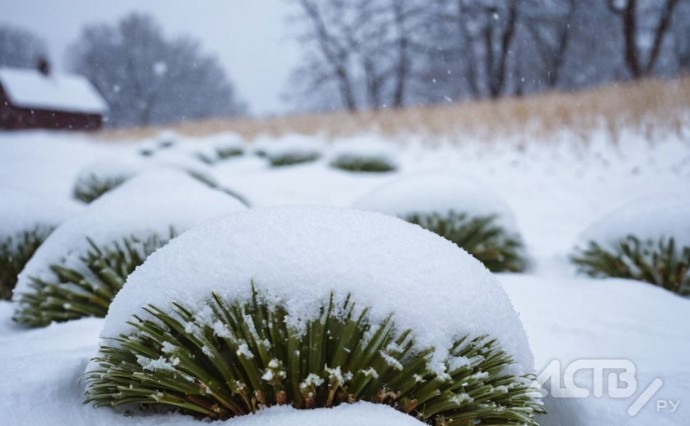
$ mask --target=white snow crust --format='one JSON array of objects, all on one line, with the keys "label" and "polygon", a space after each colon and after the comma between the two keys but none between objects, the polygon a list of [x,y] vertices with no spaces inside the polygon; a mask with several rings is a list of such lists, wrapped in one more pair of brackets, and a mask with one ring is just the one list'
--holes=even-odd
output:
[{"label": "white snow crust", "polygon": [[332,408],[324,408],[309,410],[297,410],[290,407],[274,407],[260,411],[257,414],[239,417],[227,422],[229,426],[327,426],[421,426],[425,424],[411,416],[397,411],[391,407],[383,405],[364,402],[360,402],[352,404],[345,404]]},{"label": "white snow crust", "polygon": [[0,82],[12,103],[18,107],[88,113],[104,113],[108,108],[105,102],[88,80],[84,77],[72,74],[52,73],[46,77],[36,70],[8,68],[0,68]]},{"label": "white snow crust", "polygon": [[468,334],[474,337],[487,334],[497,339],[506,351],[529,373],[533,367],[532,358],[522,325],[505,293],[484,266],[458,247],[432,233],[398,219],[375,213],[321,206],[292,206],[243,211],[191,230],[151,256],[129,279],[113,301],[101,337],[115,336],[133,331],[125,322],[143,306],[150,304],[166,309],[174,301],[201,305],[214,292],[227,299],[247,300],[251,295],[251,284],[272,303],[280,303],[290,312],[289,324],[300,330],[304,321],[318,316],[318,308],[327,303],[332,291],[340,302],[350,293],[360,309],[369,306],[372,321],[379,322],[392,313],[399,329],[413,329],[418,346],[436,348],[432,369],[442,373],[441,363],[454,340]]},{"label": "white snow crust", "polygon": [[269,156],[280,156],[292,154],[295,155],[301,155],[320,154],[324,148],[324,144],[311,137],[297,134],[289,134],[283,136],[276,140],[268,140],[258,141],[257,145],[261,147]]},{"label": "white snow crust", "polygon": [[344,139],[334,144],[331,150],[330,160],[333,161],[343,158],[367,158],[380,159],[388,162],[399,168],[399,161],[397,153],[393,146],[388,143],[384,143],[375,139],[363,137],[352,138]]},{"label": "white snow crust", "polygon": [[244,209],[243,205],[233,197],[214,190],[181,172],[169,170],[157,170],[136,177],[100,197],[78,214],[58,227],[36,252],[20,274],[14,296],[29,291],[30,277],[51,278],[53,273],[49,269],[50,264],[60,263],[69,266],[76,266],[79,256],[85,254],[89,248],[87,237],[96,244],[102,246],[132,235],[148,236],[155,233],[162,237],[168,237],[171,227],[179,234],[202,222]]},{"label": "white snow crust", "polygon": [[0,186],[0,238],[9,237],[36,227],[47,228],[53,228],[74,215],[82,209],[81,204],[53,197],[41,197],[28,192]]},{"label": "white snow crust", "polygon": [[517,227],[513,215],[509,207],[492,191],[480,183],[469,178],[452,173],[436,172],[424,172],[405,176],[385,184],[355,201],[351,207],[359,209],[373,211],[400,217],[414,213],[431,213],[446,214],[451,210],[457,213],[465,213],[475,216],[496,215],[498,223],[510,232],[517,232]]},{"label": "white snow crust", "polygon": [[674,237],[677,246],[690,247],[690,192],[665,192],[638,197],[627,203],[595,222],[582,233],[579,238],[579,245],[583,247],[590,241],[595,241],[601,244],[611,245],[628,236],[632,235],[643,240],[649,239],[656,241],[662,237]]}]

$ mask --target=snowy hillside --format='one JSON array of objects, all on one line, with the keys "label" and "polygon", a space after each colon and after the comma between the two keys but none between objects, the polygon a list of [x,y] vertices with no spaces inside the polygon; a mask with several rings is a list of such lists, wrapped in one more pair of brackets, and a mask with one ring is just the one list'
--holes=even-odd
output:
[{"label": "snowy hillside", "polygon": [[[206,164],[197,153],[215,154],[214,148],[222,147],[223,135],[195,139],[166,134],[173,143],[162,145],[158,139],[113,143],[56,132],[0,133],[0,195],[18,192],[71,203],[77,178],[96,164],[138,164],[127,177],[163,167],[169,158],[183,158],[209,174],[220,194],[224,190],[239,194],[253,209],[291,204],[351,207],[410,175],[462,175],[500,199],[500,210],[510,213],[510,226],[520,233],[528,259],[526,272],[494,274],[496,304],[509,307],[504,290],[523,324],[538,373],[545,371],[551,386],[565,386],[568,366],[580,361],[567,398],[553,390],[546,400],[547,415],[536,419],[542,425],[690,425],[690,300],[647,283],[622,279],[595,279],[578,274],[569,258],[585,231],[630,202],[671,191],[679,199],[667,205],[679,210],[690,205],[690,142],[686,136],[673,134],[651,144],[640,133],[623,133],[614,144],[603,130],[586,143],[565,133],[555,140],[535,140],[527,144],[506,140],[487,142],[471,139],[459,144],[440,143],[432,147],[412,136],[392,141],[376,135],[337,139],[333,144],[309,137],[262,138],[259,145],[248,142],[243,151]],[[198,425],[197,420],[182,415],[138,413],[129,418],[113,410],[83,405],[84,373],[90,359],[97,355],[104,319],[88,318],[27,330],[13,323],[14,303],[0,300],[0,423],[10,425]],[[226,273],[250,266],[288,265],[292,254],[318,260],[330,258],[316,247],[303,252],[290,253],[301,241],[315,238],[315,230],[280,234],[278,221],[266,215],[266,229],[253,235],[235,231],[257,225],[251,219],[232,227],[192,231],[181,238],[200,250],[172,242],[169,275],[154,273],[164,266],[162,250],[136,271],[126,298],[114,299],[117,324],[109,323],[105,330],[118,332],[137,301],[163,303],[167,283],[181,284],[191,274],[212,270]],[[216,422],[227,426],[353,424],[374,426],[423,424],[385,407],[362,403],[330,409],[339,415],[329,418],[326,411],[298,412],[285,407],[270,408],[255,415]],[[360,272],[348,263],[333,275],[365,281],[395,270],[395,263],[384,264],[386,253],[403,253],[413,246],[391,245],[384,235],[403,232],[410,225],[380,223],[362,236],[362,252],[347,259],[365,264]],[[491,302],[477,285],[467,287],[471,293],[450,295],[445,302],[471,303],[473,296],[483,304],[465,308],[478,323],[465,326],[482,334],[493,329],[503,338],[512,333],[510,316],[492,320]],[[344,153],[362,154],[368,142],[377,155],[390,157],[397,169],[385,172],[354,172],[330,167],[332,159]],[[461,327],[464,315],[434,327],[441,318],[421,309],[400,320],[408,328],[428,328],[425,344],[434,345],[437,335],[447,335],[447,326]],[[381,303],[382,312],[372,308],[373,315],[386,316],[400,300],[438,301],[440,307],[445,299],[434,286],[420,287]],[[300,164],[271,167],[271,155],[312,152],[319,152]],[[204,256],[220,247],[202,242],[227,239],[226,263],[215,265]],[[418,255],[429,264],[429,274],[440,283],[447,266]],[[348,231],[362,224],[353,218],[349,228],[334,233],[339,241],[358,244]],[[406,260],[406,288],[413,288],[415,255]],[[520,354],[518,361],[528,366],[530,357],[519,338],[512,348]],[[393,197],[392,206],[379,206],[385,199],[370,200],[377,211],[395,211],[400,200]],[[151,284],[156,293],[147,294],[136,282],[153,281],[162,276],[167,280]],[[0,218],[13,211],[8,197],[0,200]],[[689,221],[690,209],[668,213],[668,217]],[[330,264],[322,264],[313,277],[328,277]],[[194,259],[198,269],[184,269],[180,259]],[[375,301],[375,289],[362,289],[362,297]],[[280,284],[271,273],[254,277]],[[408,203],[423,203],[424,197],[406,196]],[[256,238],[267,246],[260,245],[242,250]],[[412,243],[427,247],[424,234]],[[573,397],[578,389],[588,391],[588,397]],[[318,228],[325,232],[332,222],[322,222]],[[335,279],[342,289],[350,289],[345,281]],[[426,183],[413,189],[424,193]],[[184,207],[203,210],[204,204]],[[237,149],[236,136],[229,145]]]}]

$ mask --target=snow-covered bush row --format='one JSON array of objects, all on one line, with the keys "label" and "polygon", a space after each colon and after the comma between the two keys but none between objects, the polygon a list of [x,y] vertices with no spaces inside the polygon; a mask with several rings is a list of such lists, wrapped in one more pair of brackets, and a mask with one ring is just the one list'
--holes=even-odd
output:
[{"label": "snow-covered bush row", "polygon": [[12,291],[16,284],[18,275],[36,250],[54,229],[61,223],[78,212],[81,207],[74,203],[51,199],[42,198],[26,192],[0,186],[0,300],[10,299]]},{"label": "snow-covered bush row", "polygon": [[643,197],[632,201],[592,225],[583,233],[571,259],[580,271],[594,277],[613,277],[628,278],[648,282],[684,296],[690,296],[690,195],[686,193],[667,193]]},{"label": "snow-covered bush row", "polygon": [[506,204],[490,190],[477,182],[451,173],[434,172],[406,176],[390,182],[355,201],[353,207],[358,209],[374,211],[394,216],[418,225],[439,235],[458,245],[479,260],[492,271],[522,271],[525,265],[522,243],[512,213]]},{"label": "snow-covered bush row", "polygon": [[342,141],[341,144],[335,148],[330,161],[330,166],[337,169],[353,172],[386,172],[395,171],[398,167],[395,153],[389,144],[377,143],[368,139]]},{"label": "snow-covered bush row", "polygon": [[53,321],[62,321],[87,316],[104,316],[114,295],[119,291],[128,275],[150,254],[165,243],[177,233],[182,232],[200,223],[245,208],[235,198],[209,188],[179,171],[158,170],[135,177],[118,188],[95,201],[78,214],[58,227],[35,253],[20,275],[13,299],[17,302],[14,320],[23,325],[34,326],[46,325]]},{"label": "snow-covered bush row", "polygon": [[222,419],[250,413],[269,406],[286,404],[299,408],[329,407],[359,400],[389,405],[433,425],[440,421],[474,424],[478,422],[536,424],[534,416],[541,412],[540,394],[532,379],[532,358],[523,328],[504,291],[481,264],[449,242],[398,219],[374,213],[325,207],[307,206],[249,210],[195,228],[158,251],[133,273],[110,307],[102,334],[101,349],[87,371],[87,400],[98,406],[147,406],[172,408],[197,416]]},{"label": "snow-covered bush row", "polygon": [[246,199],[234,191],[227,188],[222,187],[208,166],[180,153],[172,152],[148,160],[136,157],[125,157],[117,159],[105,159],[94,161],[83,168],[78,174],[73,191],[74,198],[89,203],[96,199],[105,193],[117,187],[132,177],[150,170],[164,168],[181,170],[212,188],[222,191],[234,196],[247,205]]}]

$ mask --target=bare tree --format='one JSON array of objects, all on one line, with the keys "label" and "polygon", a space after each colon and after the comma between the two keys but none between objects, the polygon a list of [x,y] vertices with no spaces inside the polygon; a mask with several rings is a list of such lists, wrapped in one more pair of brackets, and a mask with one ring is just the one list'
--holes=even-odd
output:
[{"label": "bare tree", "polygon": [[413,72],[412,51],[417,36],[425,23],[422,17],[426,3],[419,0],[298,0],[300,21],[302,25],[301,41],[307,48],[304,65],[295,71],[293,80],[303,81],[302,93],[296,96],[301,103],[305,96],[309,98],[320,97],[324,91],[332,92],[336,87],[341,105],[351,111],[366,108],[399,107],[406,104]]},{"label": "bare tree", "polygon": [[236,115],[244,112],[244,106],[237,98],[233,87],[215,58],[201,54],[199,44],[190,38],[165,39],[160,29],[150,17],[133,13],[121,20],[116,26],[98,25],[85,28],[81,37],[71,48],[69,60],[72,69],[88,77],[104,97],[109,107],[108,123],[114,126],[159,124],[183,120]]},{"label": "bare tree", "polygon": [[532,45],[537,54],[537,60],[541,61],[545,69],[545,86],[552,89],[557,86],[561,77],[561,71],[565,63],[567,50],[572,38],[572,28],[576,4],[576,0],[554,0],[547,2],[536,0],[530,0],[525,4],[523,16],[524,26],[532,41]]},{"label": "bare tree", "polygon": [[[624,41],[624,55],[627,68],[633,78],[639,78],[652,73],[661,53],[664,39],[670,27],[673,14],[680,0],[655,0],[652,4],[648,4],[648,9],[642,14],[637,0],[608,0],[609,10],[621,19]],[[643,40],[651,35],[651,42],[648,48]]]},{"label": "bare tree", "polygon": [[44,41],[32,33],[26,30],[10,26],[0,26],[0,66],[4,66],[22,68],[35,68],[39,59],[47,57],[47,49]]}]

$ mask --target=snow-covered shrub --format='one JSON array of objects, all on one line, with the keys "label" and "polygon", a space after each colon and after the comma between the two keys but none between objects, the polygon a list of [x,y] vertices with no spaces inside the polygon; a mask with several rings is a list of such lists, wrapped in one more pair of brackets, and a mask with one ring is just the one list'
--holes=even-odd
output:
[{"label": "snow-covered shrub", "polygon": [[74,198],[86,203],[90,203],[105,193],[119,186],[129,179],[141,172],[144,168],[144,164],[140,161],[133,159],[124,159],[118,160],[106,159],[102,159],[89,164],[82,169],[77,176],[73,191]]},{"label": "snow-covered shrub", "polygon": [[475,216],[450,210],[444,214],[440,213],[416,213],[400,216],[403,220],[420,226],[445,238],[463,248],[486,266],[492,272],[510,271],[517,272],[524,270],[525,262],[522,254],[523,248],[521,240],[516,234],[511,234],[498,224],[496,215]]},{"label": "snow-covered shrub", "polygon": [[322,145],[311,137],[291,134],[283,136],[278,140],[261,139],[256,142],[255,155],[262,157],[267,159],[272,167],[279,167],[307,163],[316,161],[321,157]]},{"label": "snow-covered shrub", "polygon": [[147,160],[127,157],[116,160],[100,160],[87,165],[78,175],[73,192],[75,198],[84,202],[90,203],[105,193],[119,186],[131,178],[147,171],[158,169],[171,169],[184,171],[190,176],[198,180],[211,188],[224,192],[235,197],[244,204],[249,205],[244,197],[232,190],[222,186],[214,176],[209,167],[184,155],[171,153]]},{"label": "snow-covered shrub", "polygon": [[628,236],[606,247],[592,240],[584,249],[578,249],[572,257],[572,261],[580,271],[594,277],[609,277],[628,278],[651,283],[684,296],[690,296],[690,246],[679,247],[676,243],[674,238],[661,238],[657,240],[642,240],[632,235]]},{"label": "snow-covered shrub", "polygon": [[34,253],[56,226],[78,211],[78,207],[73,204],[55,200],[49,200],[24,192],[7,188],[0,188],[0,198],[2,202],[0,206],[0,300],[10,299],[19,274]]},{"label": "snow-covered shrub", "polygon": [[37,251],[20,274],[14,296],[17,306],[13,319],[18,323],[29,326],[42,326],[54,321],[61,321],[88,316],[105,316],[113,297],[122,287],[128,275],[154,251],[168,242],[176,232],[182,232],[201,222],[243,209],[243,205],[234,198],[210,189],[180,172],[160,170],[133,178],[119,188],[95,201],[72,219],[59,226]]},{"label": "snow-covered shrub", "polygon": [[583,233],[571,259],[579,271],[593,277],[611,277],[626,278],[648,282],[684,296],[690,296],[690,199],[687,194],[674,193],[647,197],[633,201],[617,210],[593,225]]},{"label": "snow-covered shrub", "polygon": [[331,167],[352,172],[386,172],[395,171],[398,167],[392,150],[387,145],[367,140],[355,140],[342,143],[341,146],[336,148],[333,156],[330,162]]},{"label": "snow-covered shrub", "polygon": [[332,167],[343,170],[353,172],[388,172],[396,170],[396,165],[391,159],[386,156],[371,155],[367,154],[347,153],[343,153],[336,156],[330,163]]},{"label": "snow-covered shrub", "polygon": [[404,177],[384,185],[356,201],[352,207],[365,210],[375,211],[395,216],[433,232],[458,245],[479,260],[492,272],[525,270],[526,262],[522,242],[510,210],[500,199],[487,188],[478,183],[451,173],[424,173]]},{"label": "snow-covered shrub", "polygon": [[[502,289],[481,264],[445,240],[394,218],[358,211],[319,207],[287,207],[243,212],[189,231],[149,258],[131,277],[114,301],[106,319],[100,351],[87,370],[87,401],[99,406],[146,407],[161,410],[172,409],[200,417],[223,419],[254,412],[273,405],[288,405],[298,408],[327,407],[359,401],[386,404],[431,424],[536,424],[534,415],[541,412],[540,394],[533,383],[531,357],[521,324]],[[417,297],[423,287],[425,298]]]},{"label": "snow-covered shrub", "polygon": [[320,152],[305,152],[295,151],[293,152],[272,153],[267,156],[272,167],[278,167],[314,162],[320,158]]},{"label": "snow-covered shrub", "polygon": [[245,143],[238,135],[232,134],[220,134],[197,142],[204,145],[202,148],[196,148],[194,155],[203,162],[211,165],[232,158],[245,155]]}]

